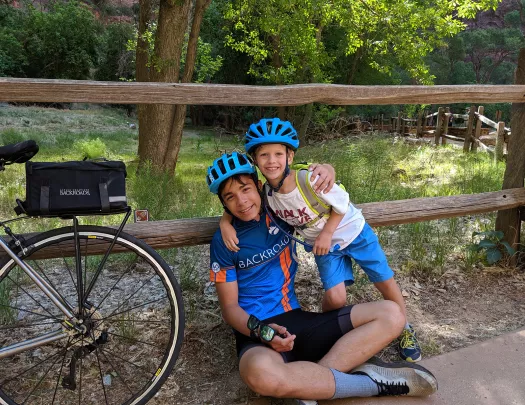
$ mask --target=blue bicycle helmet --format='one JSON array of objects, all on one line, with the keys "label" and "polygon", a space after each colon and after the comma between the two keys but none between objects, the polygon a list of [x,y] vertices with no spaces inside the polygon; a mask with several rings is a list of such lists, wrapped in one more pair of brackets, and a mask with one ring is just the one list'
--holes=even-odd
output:
[{"label": "blue bicycle helmet", "polygon": [[251,154],[256,147],[263,144],[276,143],[283,144],[296,151],[299,146],[299,140],[297,134],[297,132],[289,121],[283,121],[278,118],[271,119],[261,119],[258,123],[251,124],[245,136],[245,149],[247,153]]},{"label": "blue bicycle helmet", "polygon": [[218,194],[220,185],[222,182],[231,177],[238,174],[247,174],[252,175],[257,173],[256,169],[247,157],[243,154],[237,152],[233,152],[228,154],[224,154],[220,157],[214,160],[213,164],[208,168],[207,173],[206,180],[210,191],[215,194]]}]

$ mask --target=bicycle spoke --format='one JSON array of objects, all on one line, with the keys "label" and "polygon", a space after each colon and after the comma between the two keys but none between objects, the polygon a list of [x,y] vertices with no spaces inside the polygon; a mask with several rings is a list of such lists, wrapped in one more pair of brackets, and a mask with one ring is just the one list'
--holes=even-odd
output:
[{"label": "bicycle spoke", "polygon": [[[107,395],[104,383],[104,378],[102,373],[102,369],[99,356],[98,354],[98,350],[95,350],[95,354],[97,359],[97,361],[99,368],[100,380],[102,387],[104,395],[104,397],[106,405],[110,405],[108,403]],[[95,340],[94,338],[95,338],[94,334],[92,332],[92,339]]]},{"label": "bicycle spoke", "polygon": [[[166,297],[162,297],[158,299],[141,304],[123,311],[118,313],[113,313],[106,317],[101,319],[103,321],[115,316],[128,312],[133,311],[131,310],[136,309],[153,303],[158,302],[165,299],[168,299],[167,295]],[[119,306],[119,307],[120,308],[122,305]]]},{"label": "bicycle spoke", "polygon": [[33,389],[24,400],[22,403],[22,404],[26,404],[25,403],[29,398],[36,390],[40,385],[42,382],[46,377],[49,372],[53,367],[59,359],[58,355],[57,358],[53,363],[47,370],[41,378]]},{"label": "bicycle spoke", "polygon": [[19,288],[30,298],[41,308],[48,313],[51,317],[56,317],[50,311],[45,308],[30,294],[26,291],[19,285],[10,278],[10,276],[7,276],[7,279],[11,280]]},{"label": "bicycle spoke", "polygon": [[4,386],[8,383],[16,379],[30,371],[41,364],[49,360],[49,359],[61,354],[60,350],[64,350],[67,351],[67,347],[63,349],[59,349],[59,352],[56,352],[50,355],[34,365],[9,379],[1,382],[0,386]]},{"label": "bicycle spoke", "polygon": [[55,400],[59,385],[60,381],[60,376],[61,378],[63,368],[65,363],[67,352],[67,346],[68,348],[71,341],[71,337],[70,336],[66,345],[66,350],[64,350],[64,355],[62,359],[61,367],[57,377],[57,381],[56,383],[54,392],[51,404],[52,405],[54,404],[54,400]]},{"label": "bicycle spoke", "polygon": [[33,264],[35,264],[37,268],[43,275],[43,276],[53,289],[58,295],[64,305],[69,308],[73,308],[72,307],[68,301],[60,294],[59,289],[57,289],[53,282],[52,282],[44,271],[38,264],[35,260],[32,260]]},{"label": "bicycle spoke", "polygon": [[119,310],[122,305],[127,302],[138,292],[157,275],[155,274],[154,274],[145,282],[132,294],[125,299],[124,300],[114,311],[115,311]]},{"label": "bicycle spoke", "polygon": [[[117,373],[117,377],[121,380],[125,387],[127,388],[131,395],[135,394],[134,393],[129,387],[126,382],[122,377],[120,373]],[[112,368],[112,369],[117,370],[117,368],[115,368],[113,364],[106,354],[105,355],[104,350],[101,349],[101,354],[104,355],[105,358]]]},{"label": "bicycle spoke", "polygon": [[27,324],[12,326],[4,326],[0,327],[0,331],[4,330],[19,329],[29,328],[34,326],[51,325],[62,322],[60,321],[55,321],[53,322],[31,323]]},{"label": "bicycle spoke", "polygon": [[56,321],[57,322],[61,322],[63,321],[59,319],[52,315],[53,316],[48,316],[31,311],[27,310],[17,307],[10,306],[8,305],[0,304],[0,307],[5,308],[7,308],[17,310],[23,312],[29,313],[34,315],[39,316],[45,319],[52,319]]},{"label": "bicycle spoke", "polygon": [[144,369],[144,367],[134,363],[117,355],[111,351],[107,350],[108,349],[101,348],[102,351],[108,353],[114,357],[137,368],[143,372],[143,373],[149,377],[150,377],[154,374],[149,370]]},{"label": "bicycle spoke", "polygon": [[63,259],[66,269],[67,269],[70,276],[72,282],[78,295],[78,289],[77,285],[74,280],[73,276],[65,257],[63,257]]},{"label": "bicycle spoke", "polygon": [[[82,389],[82,380],[83,362],[83,357],[80,357],[79,384],[79,405],[81,405],[82,393],[81,395]],[[84,337],[82,334],[81,346],[83,347],[84,345]]]},{"label": "bicycle spoke", "polygon": [[96,307],[96,308],[98,311],[101,307],[103,303],[115,288],[122,278],[129,273],[131,269],[131,264],[123,274],[121,274],[121,275],[113,285]]},{"label": "bicycle spoke", "polygon": [[134,343],[139,343],[152,347],[157,347],[157,345],[156,345],[139,340],[133,337],[129,338],[125,336],[111,332],[106,332],[110,335],[122,338],[128,340],[132,341]]}]

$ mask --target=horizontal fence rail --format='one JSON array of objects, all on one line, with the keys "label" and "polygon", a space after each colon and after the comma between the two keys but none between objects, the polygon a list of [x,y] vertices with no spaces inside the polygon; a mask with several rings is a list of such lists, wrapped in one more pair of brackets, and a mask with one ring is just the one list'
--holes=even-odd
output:
[{"label": "horizontal fence rail", "polygon": [[[517,188],[499,191],[476,194],[441,197],[430,197],[383,202],[375,202],[356,205],[363,213],[368,223],[372,226],[386,226],[477,214],[525,206],[525,188]],[[211,218],[198,218],[149,222],[142,222],[126,225],[125,231],[144,241],[155,249],[161,249],[206,244],[210,243],[213,235],[218,228],[219,217]],[[73,247],[62,245],[57,249],[47,249],[37,257],[58,257],[66,255],[73,255]],[[99,245],[91,246],[88,254],[99,254],[104,252],[107,247],[102,241]],[[31,235],[23,235],[27,238]]]},{"label": "horizontal fence rail", "polygon": [[134,104],[169,104],[255,106],[289,106],[309,104],[315,102],[336,105],[352,105],[435,104],[474,102],[496,103],[503,102],[525,102],[525,85],[457,85],[423,86],[361,86],[326,84],[303,84],[283,86],[255,86],[212,84],[100,82],[94,81],[0,78],[0,101],[27,102],[68,102]]}]

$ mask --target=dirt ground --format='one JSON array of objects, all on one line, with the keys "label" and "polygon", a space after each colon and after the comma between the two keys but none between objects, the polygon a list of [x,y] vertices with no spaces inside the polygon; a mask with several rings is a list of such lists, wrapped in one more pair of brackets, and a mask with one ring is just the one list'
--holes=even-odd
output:
[{"label": "dirt ground", "polygon": [[[440,277],[421,277],[417,279],[399,272],[396,277],[405,297],[410,321],[418,333],[424,357],[433,356],[467,346],[525,326],[525,270],[478,266],[468,272],[451,263]],[[200,253],[195,268],[202,272],[201,281],[205,291],[185,293],[187,320],[184,344],[174,372],[152,403],[157,404],[247,404],[258,397],[240,381],[232,333],[222,320],[213,287],[206,283],[208,260],[208,246],[198,247]],[[296,280],[296,292],[304,309],[319,311],[322,293],[321,283],[312,257],[299,249],[300,265]],[[356,303],[379,299],[379,295],[360,270],[355,285],[348,288],[348,303]],[[383,359],[397,360],[397,355],[393,344],[380,354]],[[272,399],[271,403],[277,405],[291,404],[293,402]],[[396,271],[396,263],[391,264]]]}]

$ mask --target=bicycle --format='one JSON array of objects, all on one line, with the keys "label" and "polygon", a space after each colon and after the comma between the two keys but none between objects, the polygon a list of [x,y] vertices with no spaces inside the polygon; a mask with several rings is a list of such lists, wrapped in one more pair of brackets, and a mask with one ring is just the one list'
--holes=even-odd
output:
[{"label": "bicycle", "polygon": [[[0,404],[144,404],[155,395],[174,367],[182,343],[184,324],[184,312],[181,290],[169,266],[156,251],[142,241],[124,232],[123,228],[131,213],[128,205],[122,212],[126,215],[118,229],[99,226],[80,225],[76,215],[53,215],[73,221],[72,225],[37,234],[27,239],[12,232],[8,224],[30,217],[24,216],[0,222],[8,238],[0,237],[0,246],[6,254],[0,258]],[[21,143],[0,147],[0,172],[9,164],[27,162],[39,149],[32,140]]]}]

